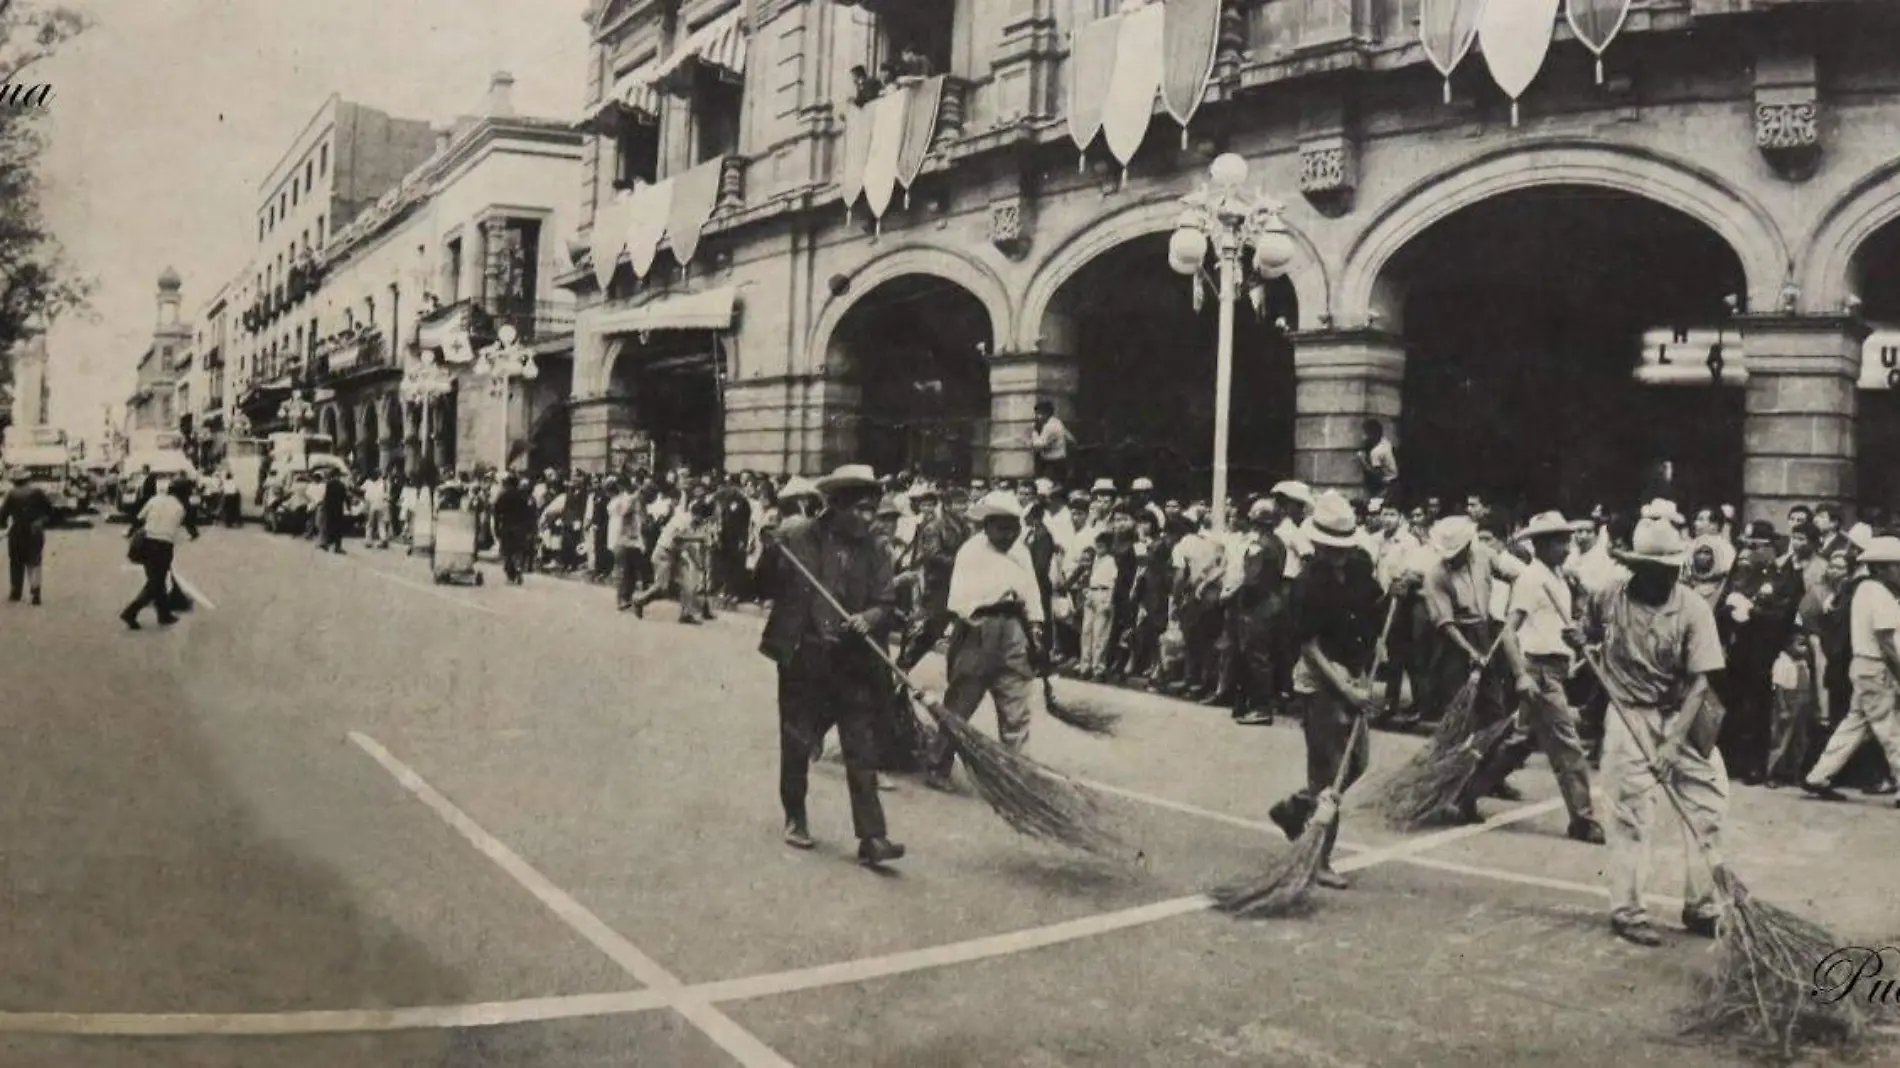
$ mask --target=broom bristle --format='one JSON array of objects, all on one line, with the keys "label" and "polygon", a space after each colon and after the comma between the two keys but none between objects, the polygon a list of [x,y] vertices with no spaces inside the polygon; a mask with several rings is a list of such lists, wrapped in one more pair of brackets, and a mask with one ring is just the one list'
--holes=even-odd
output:
[{"label": "broom bristle", "polygon": [[1120,721],[1120,715],[1084,701],[1059,700],[1052,684],[1045,678],[1044,692],[1046,709],[1053,718],[1067,725],[1090,734],[1113,736]]},{"label": "broom bristle", "polygon": [[1310,819],[1291,850],[1257,876],[1239,879],[1207,891],[1217,911],[1240,918],[1254,919],[1287,916],[1309,911],[1313,904],[1311,891],[1325,858],[1327,840],[1338,817],[1336,805],[1329,815],[1321,813]]},{"label": "broom bristle", "polygon": [[1077,784],[975,729],[967,722],[931,700],[925,706],[962,761],[980,797],[1013,828],[1022,834],[1097,853],[1119,851],[1122,842],[1099,825],[1100,809],[1093,795]]},{"label": "broom bristle", "polygon": [[1411,829],[1431,821],[1460,800],[1471,779],[1496,745],[1512,728],[1512,720],[1505,718],[1480,730],[1458,745],[1444,748],[1428,746],[1382,784],[1374,805],[1392,826],[1398,829]]},{"label": "broom bristle", "polygon": [[1786,910],[1754,898],[1738,878],[1723,865],[1713,869],[1717,892],[1726,904],[1718,929],[1721,957],[1717,970],[1699,981],[1696,1001],[1683,1013],[1685,1033],[1729,1041],[1741,1047],[1778,1057],[1793,1058],[1800,1047],[1852,1048],[1871,1037],[1869,1014],[1849,990],[1832,1001],[1822,998],[1820,966],[1832,957],[1858,968],[1861,962],[1841,959],[1843,943],[1819,925]]},{"label": "broom bristle", "polygon": [[1431,749],[1444,749],[1456,746],[1475,730],[1477,725],[1473,718],[1478,692],[1478,681],[1469,678],[1446,706],[1437,729],[1432,734],[1430,745]]}]

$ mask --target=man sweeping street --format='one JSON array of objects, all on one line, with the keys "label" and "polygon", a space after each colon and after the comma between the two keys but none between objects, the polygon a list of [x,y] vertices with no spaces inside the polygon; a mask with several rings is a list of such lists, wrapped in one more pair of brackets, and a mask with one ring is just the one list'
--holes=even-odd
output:
[{"label": "man sweeping street", "polygon": [[1514,729],[1474,776],[1461,804],[1462,822],[1478,822],[1476,803],[1525,763],[1531,753],[1540,747],[1546,754],[1569,813],[1568,837],[1599,845],[1606,839],[1593,813],[1588,767],[1578,729],[1578,716],[1567,701],[1566,686],[1575,665],[1576,649],[1581,647],[1581,634],[1576,626],[1571,589],[1555,572],[1570,552],[1574,533],[1584,525],[1570,522],[1556,511],[1536,515],[1515,539],[1532,545],[1533,559],[1512,584],[1506,626],[1509,636],[1503,644],[1521,701]]},{"label": "man sweeping street", "polygon": [[[948,657],[948,687],[943,703],[949,713],[968,720],[987,693],[995,704],[1000,740],[1012,750],[1020,750],[1029,735],[1032,696],[1039,651],[1047,649],[1041,593],[1027,549],[1020,542],[1024,512],[1011,494],[999,491],[984,496],[971,510],[970,519],[980,525],[981,536],[972,538],[957,552],[947,591],[947,610],[956,620]],[[930,755],[927,786],[948,791],[955,756],[948,739],[939,734]]]},{"label": "man sweeping street", "polygon": [[[1328,491],[1316,498],[1307,532],[1314,552],[1292,585],[1288,602],[1289,643],[1297,652],[1292,685],[1306,745],[1307,782],[1301,790],[1271,807],[1270,818],[1293,840],[1298,839],[1315,812],[1321,793],[1333,788],[1344,763],[1346,788],[1363,775],[1369,760],[1368,732],[1352,730],[1357,718],[1377,715],[1382,707],[1369,678],[1383,617],[1383,596],[1369,554],[1362,548],[1352,504],[1336,492]],[[1345,889],[1347,880],[1331,869],[1330,858],[1338,828],[1334,823],[1325,842],[1315,882],[1328,889]]]},{"label": "man sweeping street", "polygon": [[[796,849],[814,848],[806,807],[812,748],[834,724],[839,732],[860,863],[875,867],[903,857],[906,849],[888,838],[877,782],[879,760],[877,719],[889,694],[889,670],[864,639],[884,643],[896,597],[889,557],[872,528],[881,489],[870,467],[849,464],[815,483],[827,503],[816,519],[792,517],[777,528],[760,568],[761,583],[773,602],[759,648],[777,664],[781,747],[780,792],[786,820],[784,840]],[[790,553],[811,573],[810,580],[777,553]],[[827,591],[849,615],[841,615],[826,598]]]},{"label": "man sweeping street", "polygon": [[[1642,947],[1662,944],[1641,898],[1660,779],[1672,785],[1700,840],[1715,851],[1728,803],[1728,777],[1715,741],[1720,716],[1711,703],[1709,675],[1725,666],[1713,609],[1678,583],[1688,544],[1668,520],[1648,516],[1637,523],[1629,549],[1616,554],[1632,573],[1591,606],[1591,630],[1603,637],[1597,668],[1610,702],[1601,772],[1612,815],[1608,829],[1613,932]],[[1691,934],[1714,937],[1718,912],[1709,863],[1691,854],[1685,857],[1682,924]]]}]

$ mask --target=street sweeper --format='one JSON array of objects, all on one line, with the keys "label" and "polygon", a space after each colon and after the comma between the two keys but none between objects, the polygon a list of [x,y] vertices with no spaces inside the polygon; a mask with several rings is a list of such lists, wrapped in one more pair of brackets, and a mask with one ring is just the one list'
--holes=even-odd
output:
[{"label": "street sweeper", "polygon": [[870,467],[849,464],[815,483],[826,504],[817,518],[791,518],[775,531],[773,548],[777,554],[762,558],[761,576],[773,600],[759,650],[777,664],[781,747],[780,792],[786,821],[784,840],[796,849],[814,848],[806,807],[812,748],[834,724],[839,732],[860,862],[874,868],[903,857],[905,848],[889,839],[878,788],[878,717],[886,714],[890,682],[880,651],[886,639],[896,604],[891,559],[872,528],[882,490]]},{"label": "street sweeper", "polygon": [[1637,523],[1629,549],[1615,553],[1631,573],[1592,606],[1592,629],[1603,639],[1594,662],[1611,703],[1601,773],[1611,812],[1608,827],[1613,932],[1627,941],[1647,947],[1662,944],[1641,898],[1659,781],[1670,790],[1705,857],[1685,856],[1682,925],[1691,934],[1714,938],[1719,911],[1710,868],[1719,861],[1720,834],[1728,803],[1729,782],[1721,756],[1713,744],[1720,725],[1720,704],[1711,698],[1709,675],[1724,668],[1724,656],[1712,608],[1678,582],[1688,548],[1680,532],[1667,519],[1645,518]]},{"label": "street sweeper", "polygon": [[[942,704],[952,715],[968,720],[987,693],[995,707],[1000,741],[1011,750],[1020,750],[1029,737],[1032,696],[1037,677],[1036,651],[1048,648],[1043,631],[1045,620],[1033,563],[1021,541],[1023,512],[1014,495],[996,490],[983,497],[970,509],[969,518],[979,530],[956,551],[944,605],[954,622],[947,658],[948,685]],[[948,738],[940,735],[932,747],[925,784],[935,789],[949,790],[955,755]]]}]

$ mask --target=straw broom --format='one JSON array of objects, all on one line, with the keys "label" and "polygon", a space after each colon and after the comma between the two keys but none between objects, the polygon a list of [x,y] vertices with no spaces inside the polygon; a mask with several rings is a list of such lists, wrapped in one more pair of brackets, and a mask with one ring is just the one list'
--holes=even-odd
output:
[{"label": "straw broom", "polygon": [[[1693,822],[1674,782],[1657,766],[1654,751],[1614,695],[1609,703],[1656,777],[1658,787],[1674,809],[1704,862],[1709,864],[1721,910],[1717,926],[1720,961],[1715,972],[1698,981],[1695,1000],[1682,1013],[1685,1034],[1731,1042],[1756,1052],[1791,1059],[1804,1044],[1849,1049],[1866,1041],[1871,1033],[1868,1011],[1849,995],[1829,1001],[1820,998],[1818,969],[1822,962],[1838,954],[1845,943],[1821,926],[1787,910],[1757,899],[1731,869],[1717,858],[1712,847]],[[1595,652],[1587,649],[1585,655],[1606,686],[1612,685]]]},{"label": "straw broom", "polygon": [[[953,714],[913,682],[880,645],[867,635],[859,636],[891,673],[912,701],[913,711],[923,708],[925,729],[942,733],[964,765],[980,797],[1010,826],[1025,835],[1096,853],[1106,853],[1120,849],[1121,842],[1098,824],[1100,812],[1095,796],[1067,778],[974,729],[965,719]],[[834,611],[847,618],[851,615],[796,555],[782,544],[774,546]]]},{"label": "straw broom", "polygon": [[[1310,903],[1310,893],[1337,829],[1341,795],[1345,792],[1347,774],[1368,722],[1364,712],[1356,716],[1345,753],[1331,788],[1322,792],[1292,851],[1258,875],[1218,886],[1208,892],[1216,910],[1241,918],[1264,918],[1282,916],[1305,910]],[[1396,615],[1397,599],[1390,601],[1368,681],[1375,680],[1384,661],[1387,640]]]},{"label": "straw broom", "polygon": [[1365,732],[1367,716],[1362,712],[1355,717],[1348,745],[1333,784],[1316,800],[1316,809],[1288,854],[1257,876],[1218,886],[1207,892],[1216,910],[1239,918],[1253,919],[1279,917],[1309,910],[1312,903],[1311,892],[1337,831],[1340,803],[1353,756]]},{"label": "straw broom", "polygon": [[[1484,667],[1473,673],[1448,705],[1444,720],[1430,742],[1416,753],[1411,760],[1382,782],[1372,803],[1395,829],[1411,829],[1428,822],[1457,801],[1487,756],[1513,728],[1514,718],[1508,717],[1474,731],[1473,716]],[[1482,663],[1487,665],[1500,647],[1505,633],[1502,628]]]}]

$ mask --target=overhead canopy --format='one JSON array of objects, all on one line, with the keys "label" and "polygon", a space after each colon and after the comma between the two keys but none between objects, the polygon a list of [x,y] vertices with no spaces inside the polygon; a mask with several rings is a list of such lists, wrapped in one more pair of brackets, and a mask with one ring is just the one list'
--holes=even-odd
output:
[{"label": "overhead canopy", "polygon": [[747,45],[744,28],[744,5],[740,5],[691,32],[656,70],[654,76],[655,83],[673,91],[681,91],[688,82],[687,77],[695,65],[705,65],[729,80],[742,81],[745,69]]},{"label": "overhead canopy", "polygon": [[635,307],[607,313],[595,319],[592,330],[604,335],[611,335],[669,330],[728,330],[732,325],[737,303],[737,288],[728,286],[694,293],[666,296]]},{"label": "overhead canopy", "polygon": [[659,119],[661,98],[655,86],[658,64],[648,62],[619,76],[605,97],[587,113],[576,126],[584,132],[605,133],[609,118],[618,114],[630,115],[636,122],[657,123]]}]

